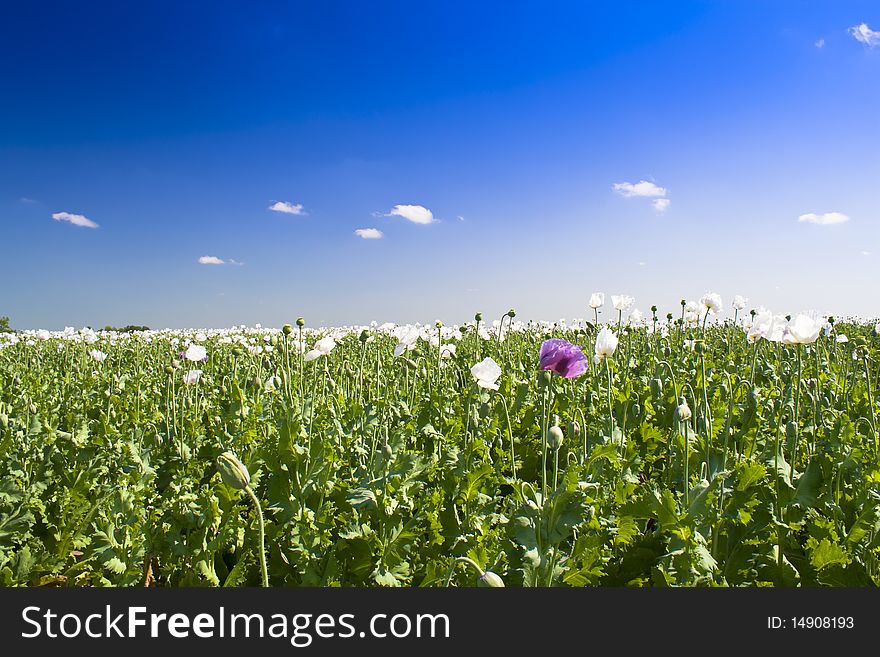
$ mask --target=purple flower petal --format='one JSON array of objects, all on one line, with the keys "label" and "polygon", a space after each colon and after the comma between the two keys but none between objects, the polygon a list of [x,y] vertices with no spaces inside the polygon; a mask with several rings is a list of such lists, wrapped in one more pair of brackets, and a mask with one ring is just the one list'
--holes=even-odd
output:
[{"label": "purple flower petal", "polygon": [[580,376],[588,370],[588,359],[581,348],[563,339],[553,338],[542,343],[540,351],[540,369],[553,371],[566,378],[574,378]]}]

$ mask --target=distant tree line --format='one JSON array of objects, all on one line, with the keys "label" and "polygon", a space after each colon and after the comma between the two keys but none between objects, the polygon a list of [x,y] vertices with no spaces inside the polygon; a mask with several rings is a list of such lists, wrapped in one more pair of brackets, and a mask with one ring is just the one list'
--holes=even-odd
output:
[{"label": "distant tree line", "polygon": [[14,332],[10,325],[10,318],[7,316],[2,316],[0,319],[0,332],[7,333]]},{"label": "distant tree line", "polygon": [[130,325],[123,327],[115,327],[108,325],[104,327],[104,331],[126,332],[130,332],[147,331],[151,329],[148,326]]}]

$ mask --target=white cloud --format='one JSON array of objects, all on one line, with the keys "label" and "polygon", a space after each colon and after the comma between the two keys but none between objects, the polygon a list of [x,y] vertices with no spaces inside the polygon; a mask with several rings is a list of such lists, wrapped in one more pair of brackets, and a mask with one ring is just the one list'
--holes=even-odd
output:
[{"label": "white cloud", "polygon": [[612,190],[624,197],[665,197],[667,194],[667,190],[651,182],[643,180],[634,184],[629,182],[615,183],[612,188]]},{"label": "white cloud", "polygon": [[199,264],[208,265],[223,265],[227,263],[218,257],[214,256],[202,256],[198,258]]},{"label": "white cloud", "polygon": [[268,210],[295,215],[305,215],[304,209],[302,204],[295,204],[285,201],[277,201],[268,207]]},{"label": "white cloud", "polygon": [[57,221],[64,221],[80,227],[97,228],[100,226],[93,221],[82,215],[65,212],[52,213],[52,218]]},{"label": "white cloud", "polygon": [[671,204],[671,200],[666,198],[659,198],[652,201],[652,205],[655,210],[659,213],[663,213],[668,209]]},{"label": "white cloud", "polygon": [[430,210],[420,205],[395,205],[390,212],[385,216],[399,216],[413,223],[427,225],[435,222],[434,216]]},{"label": "white cloud", "polygon": [[28,205],[38,204],[38,200],[32,199],[28,197],[21,197],[19,200],[20,203]]},{"label": "white cloud", "polygon": [[797,221],[802,222],[811,223],[821,225],[830,225],[843,223],[849,221],[849,216],[839,212],[831,212],[822,214],[810,213],[800,215]]},{"label": "white cloud", "polygon": [[825,40],[824,38],[820,38],[813,44],[816,48],[820,49],[824,48],[825,44]]},{"label": "white cloud", "polygon": [[458,215],[457,218],[460,222],[464,222],[465,220],[465,219],[462,215]]},{"label": "white cloud", "polygon": [[849,33],[858,41],[869,47],[874,47],[880,44],[880,31],[875,31],[870,29],[867,24],[863,23],[859,25],[849,28]]},{"label": "white cloud", "polygon": [[383,238],[383,233],[379,230],[375,228],[361,228],[354,231],[356,235],[366,240],[379,239]]},{"label": "white cloud", "polygon": [[861,250],[861,255],[866,256],[868,256],[872,253],[869,251],[863,250],[862,252]]}]

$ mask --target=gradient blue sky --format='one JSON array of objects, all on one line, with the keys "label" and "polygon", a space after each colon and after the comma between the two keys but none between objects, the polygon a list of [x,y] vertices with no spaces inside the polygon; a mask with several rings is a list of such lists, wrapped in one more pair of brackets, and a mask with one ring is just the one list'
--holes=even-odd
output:
[{"label": "gradient blue sky", "polygon": [[[310,325],[396,321],[468,321],[478,309],[491,319],[512,307],[524,318],[588,317],[591,291],[633,294],[640,309],[679,310],[678,300],[717,290],[728,304],[737,292],[780,313],[811,309],[843,314],[880,316],[880,34],[858,41],[849,29],[864,23],[880,32],[878,2],[677,2],[259,2],[77,2],[3,3],[0,15],[0,309],[19,328],[142,323],[152,327],[278,325],[304,315]],[[657,213],[650,198],[627,198],[613,191],[614,183],[644,181],[666,188],[670,206]],[[424,226],[387,214],[397,204],[421,204],[437,221]],[[798,222],[799,215],[845,213],[850,221],[832,226]],[[100,226],[95,230],[52,219],[58,211],[84,215]],[[268,211],[275,200],[304,205],[304,216]],[[365,241],[353,233],[359,228],[378,228],[384,238]],[[201,265],[201,255],[244,264]]]}]

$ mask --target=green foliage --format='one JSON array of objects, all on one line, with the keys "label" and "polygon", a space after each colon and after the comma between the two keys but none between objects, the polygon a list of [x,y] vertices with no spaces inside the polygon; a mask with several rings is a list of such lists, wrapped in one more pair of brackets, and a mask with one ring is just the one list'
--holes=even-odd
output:
[{"label": "green foliage", "polygon": [[[880,457],[878,453],[876,381],[880,342],[867,326],[838,322],[834,329],[850,336],[847,344],[826,336],[803,348],[749,340],[732,324],[668,327],[668,335],[631,326],[608,365],[595,364],[579,379],[536,377],[540,344],[551,336],[578,342],[591,354],[595,330],[516,324],[503,338],[450,329],[441,341],[457,348],[441,359],[431,325],[404,355],[392,356],[398,339],[382,329],[336,331],[331,352],[306,362],[298,348],[298,327],[290,331],[145,332],[147,327],[128,326],[107,334],[32,339],[26,332],[0,337],[0,586],[254,586],[261,582],[256,505],[219,476],[216,459],[229,450],[241,459],[264,510],[268,577],[273,586],[443,586],[475,586],[474,570],[449,567],[464,556],[515,586],[874,586],[880,582]],[[477,387],[469,368],[489,356],[502,368],[498,391]],[[543,427],[557,414],[563,435],[559,448],[543,454]],[[191,340],[205,345],[208,360],[189,362],[182,354]],[[681,395],[693,413],[686,423],[675,421]],[[306,353],[326,334],[306,329]],[[201,370],[198,382],[184,383],[189,370]],[[797,380],[797,349],[801,349],[801,378]]]}]

